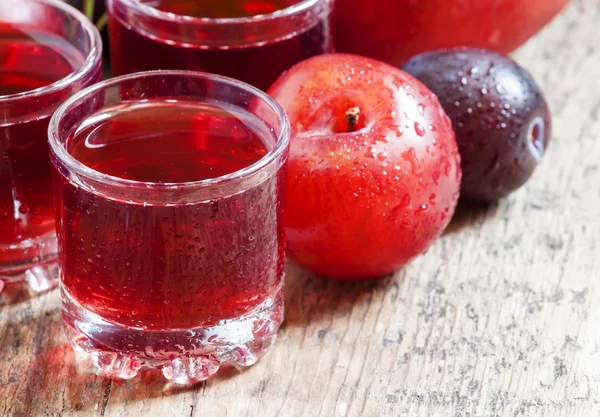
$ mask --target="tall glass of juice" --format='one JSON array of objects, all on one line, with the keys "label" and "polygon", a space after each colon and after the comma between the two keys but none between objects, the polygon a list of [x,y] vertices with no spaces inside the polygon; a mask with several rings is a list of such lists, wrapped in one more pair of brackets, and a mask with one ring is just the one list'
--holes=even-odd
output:
[{"label": "tall glass of juice", "polygon": [[100,370],[120,378],[133,378],[141,368],[157,368],[170,381],[186,384],[208,379],[226,362],[247,366],[254,364],[272,344],[282,320],[285,237],[284,233],[285,185],[290,129],[283,110],[263,92],[239,81],[215,75],[192,72],[160,71],[127,75],[97,84],[72,97],[54,114],[49,131],[59,238],[63,318],[73,347],[89,353]]},{"label": "tall glass of juice", "polygon": [[330,21],[333,0],[106,0],[109,17],[109,30],[113,72],[118,75],[148,70],[182,69],[203,71],[233,77],[265,90],[286,70],[295,64],[314,55],[333,52],[333,42]]},{"label": "tall glass of juice", "polygon": [[101,40],[96,28],[77,10],[58,0],[1,0],[0,5],[0,290],[5,282],[28,281],[32,288],[39,291],[50,288],[57,280],[56,256],[57,252],[47,135],[48,124],[53,111],[74,92],[99,80],[101,75]]}]

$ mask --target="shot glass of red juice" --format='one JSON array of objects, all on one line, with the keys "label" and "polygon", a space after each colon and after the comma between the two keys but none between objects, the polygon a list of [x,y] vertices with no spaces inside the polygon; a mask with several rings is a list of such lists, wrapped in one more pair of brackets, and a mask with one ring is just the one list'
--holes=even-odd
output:
[{"label": "shot glass of red juice", "polygon": [[96,28],[77,10],[60,1],[50,0],[1,0],[0,5],[0,290],[5,282],[28,281],[34,290],[41,291],[52,287],[57,281],[56,255],[57,251],[47,134],[48,123],[53,112],[72,93],[99,80],[101,75],[101,40]]},{"label": "shot glass of red juice", "polygon": [[119,378],[133,378],[141,368],[157,368],[170,381],[187,384],[208,379],[225,363],[233,362],[246,367],[255,363],[273,343],[283,315],[285,173],[290,133],[288,121],[279,105],[261,91],[239,81],[215,75],[181,71],[156,71],[123,76],[94,85],[71,98],[54,114],[49,131],[59,238],[63,317],[72,346],[90,354],[99,369]]},{"label": "shot glass of red juice", "polygon": [[109,17],[109,31],[113,73],[118,75],[148,70],[182,69],[203,71],[233,77],[265,90],[286,70],[295,64],[315,55],[333,52],[332,30],[329,24],[333,0],[106,0]]}]

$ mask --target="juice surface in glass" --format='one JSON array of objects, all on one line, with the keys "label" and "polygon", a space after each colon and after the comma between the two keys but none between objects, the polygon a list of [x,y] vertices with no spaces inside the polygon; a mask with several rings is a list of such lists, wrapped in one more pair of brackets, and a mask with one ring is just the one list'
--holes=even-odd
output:
[{"label": "juice surface in glass", "polygon": [[228,18],[251,17],[258,15],[269,14],[286,8],[300,2],[302,0],[230,0],[226,1],[218,0],[206,0],[202,1],[190,0],[137,0],[140,2],[161,11],[172,13],[179,15],[203,18]]}]

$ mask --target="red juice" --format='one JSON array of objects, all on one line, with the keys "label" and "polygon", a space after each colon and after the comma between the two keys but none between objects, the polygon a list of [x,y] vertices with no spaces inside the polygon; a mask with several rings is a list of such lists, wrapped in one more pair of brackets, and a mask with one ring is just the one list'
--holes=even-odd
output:
[{"label": "red juice", "polygon": [[[312,56],[333,52],[333,46],[330,24],[331,0],[234,0],[230,1],[210,0],[199,2],[195,0],[107,0],[113,72],[117,75],[156,69],[184,69],[201,71],[223,75],[238,79],[265,90],[286,70],[295,64]],[[166,12],[157,16],[156,11]]]},{"label": "red juice", "polygon": [[[254,309],[275,293],[282,284],[284,253],[283,227],[280,221],[282,207],[275,202],[283,192],[281,178],[275,175],[256,187],[232,196],[191,204],[136,204],[98,195],[73,185],[61,175],[58,199],[60,201],[63,289],[83,308],[114,324],[151,330],[185,329],[212,326],[223,320],[239,317]],[[149,103],[108,108],[86,120],[66,142],[67,151],[80,162],[97,171],[123,179],[160,184],[200,181],[230,174],[252,165],[268,153],[276,141],[273,133],[255,117],[212,104]]]},{"label": "red juice", "polygon": [[[9,23],[0,22],[0,276],[3,264],[11,264],[26,260],[18,257],[29,257],[28,252],[8,249],[22,244],[26,241],[54,232],[54,216],[47,139],[47,129],[53,106],[47,101],[56,101],[58,92],[50,100],[46,97],[39,98],[35,104],[27,101],[20,102],[13,97],[8,96],[27,92],[47,86],[66,77],[81,67],[84,61],[84,55],[66,40],[52,33],[17,26]],[[13,117],[13,113],[31,113],[27,118]],[[6,104],[1,103],[4,99],[8,99]]]},{"label": "red juice", "polygon": [[133,378],[143,366],[160,370],[172,382],[187,384],[205,380],[218,371],[222,364],[232,362],[248,367],[260,359],[274,342],[282,320],[285,240],[284,234],[286,174],[290,129],[283,109],[267,95],[237,80],[202,73],[181,71],[160,71],[134,74],[104,81],[77,94],[58,109],[50,123],[49,140],[54,182],[64,323],[73,347],[88,353],[101,371],[120,378]]}]

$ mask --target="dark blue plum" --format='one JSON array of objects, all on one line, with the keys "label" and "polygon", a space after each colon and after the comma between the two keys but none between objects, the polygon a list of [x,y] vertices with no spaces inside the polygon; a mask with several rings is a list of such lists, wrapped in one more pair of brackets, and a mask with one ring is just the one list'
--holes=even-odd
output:
[{"label": "dark blue plum", "polygon": [[530,178],[546,151],[551,133],[551,116],[546,100],[532,76],[509,57],[485,50],[466,48],[459,48],[428,52],[414,57],[405,64],[403,69],[417,78],[434,92],[451,120],[456,134],[462,161],[463,178],[461,188],[462,198],[484,201],[492,201],[506,196],[520,187]]}]

